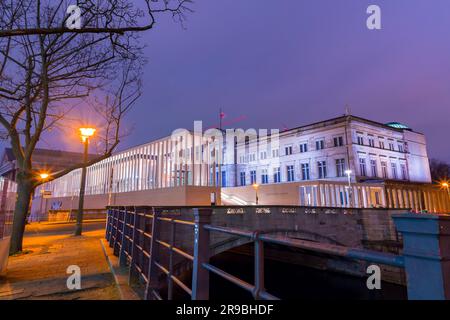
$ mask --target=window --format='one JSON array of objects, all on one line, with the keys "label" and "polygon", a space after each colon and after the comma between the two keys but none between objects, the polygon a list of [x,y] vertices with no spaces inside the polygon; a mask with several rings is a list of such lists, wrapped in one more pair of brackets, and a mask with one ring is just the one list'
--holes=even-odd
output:
[{"label": "window", "polygon": [[384,179],[388,179],[387,163],[388,162],[382,161],[381,164],[382,175]]},{"label": "window", "polygon": [[327,174],[326,161],[320,161],[316,164],[318,164],[318,167],[319,179],[323,179],[326,178]]},{"label": "window", "polygon": [[357,143],[360,145],[364,145],[364,139],[362,135],[358,135],[357,138]]},{"label": "window", "polygon": [[294,181],[294,167],[293,165],[289,165],[285,168],[287,168],[287,181],[289,182]]},{"label": "window", "polygon": [[361,176],[365,176],[367,175],[366,166],[366,159],[364,158],[360,158],[359,160],[360,170],[360,174]]},{"label": "window", "polygon": [[325,145],[324,139],[318,139],[320,140],[316,140],[316,150],[320,150],[324,149],[324,143]]},{"label": "window", "polygon": [[263,160],[267,159],[267,152],[266,151],[262,151],[260,154],[260,159]]},{"label": "window", "polygon": [[245,186],[246,184],[246,173],[244,172],[240,172],[240,184],[241,186]]},{"label": "window", "polygon": [[276,168],[274,168],[274,183],[280,183],[281,181],[281,175],[280,168],[278,167]]},{"label": "window", "polygon": [[373,136],[369,136],[368,139],[368,143],[370,147],[375,147],[375,141]]},{"label": "window", "polygon": [[404,150],[404,148],[403,143],[399,142],[398,143],[398,150],[399,152],[403,152]]},{"label": "window", "polygon": [[382,150],[383,148],[384,150],[385,146],[384,140],[379,140],[379,146]]},{"label": "window", "polygon": [[286,146],[285,149],[285,155],[292,155],[292,150],[293,150],[292,146]]},{"label": "window", "polygon": [[337,177],[343,177],[345,173],[345,159],[336,159],[336,169]]},{"label": "window", "polygon": [[392,175],[393,179],[398,179],[397,168],[397,167],[396,163],[391,163],[391,165]]},{"label": "window", "polygon": [[255,160],[256,162],[256,154],[253,153],[249,155],[250,157],[250,161],[254,162]]},{"label": "window", "polygon": [[389,150],[394,151],[395,150],[394,145],[394,143],[393,142],[389,142]]},{"label": "window", "polygon": [[343,137],[341,136],[337,137],[334,137],[334,146],[336,147],[343,146]]},{"label": "window", "polygon": [[301,143],[300,146],[300,152],[303,153],[307,152],[308,150],[307,143]]},{"label": "window", "polygon": [[253,184],[257,183],[256,176],[256,170],[251,170],[250,173],[250,183]]},{"label": "window", "polygon": [[406,164],[402,164],[400,165],[402,177],[403,180],[408,180],[408,176],[407,171]]},{"label": "window", "polygon": [[279,150],[277,149],[273,149],[272,152],[272,157],[274,158],[278,158],[279,156]]},{"label": "window", "polygon": [[267,169],[262,169],[261,178],[261,183],[263,184],[267,184],[268,182],[268,174]]},{"label": "window", "polygon": [[371,159],[370,162],[371,169],[371,173],[372,177],[377,177],[378,175],[377,168],[377,164],[375,159]]},{"label": "window", "polygon": [[308,163],[303,163],[302,165],[301,163],[302,176],[302,180],[310,180],[310,176],[309,165]]}]

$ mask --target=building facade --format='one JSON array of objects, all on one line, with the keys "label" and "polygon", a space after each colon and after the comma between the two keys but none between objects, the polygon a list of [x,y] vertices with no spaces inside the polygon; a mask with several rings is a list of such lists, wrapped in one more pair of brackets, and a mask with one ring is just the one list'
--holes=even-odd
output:
[{"label": "building facade", "polygon": [[280,133],[278,144],[274,148],[268,142],[263,149],[258,144],[242,143],[237,145],[237,173],[232,184],[227,186],[242,186],[255,183],[260,184],[282,183],[320,180],[347,181],[349,172],[352,182],[386,181],[388,180],[423,183],[430,183],[431,179],[425,138],[423,134],[418,133],[398,123],[384,124],[353,116],[345,116],[288,130]]},{"label": "building facade", "polygon": [[[438,212],[450,210],[449,199],[432,185],[424,135],[398,123],[384,124],[349,115],[315,123],[280,132],[276,130],[263,134],[248,130],[236,134],[237,130],[179,130],[170,136],[120,152],[88,168],[86,191],[88,208],[110,205],[207,205],[212,202],[237,205],[255,204],[254,187],[258,188],[260,204],[284,204],[337,207],[397,207]],[[74,199],[79,195],[81,170],[75,170],[67,175],[42,186],[45,190],[51,191],[57,205],[50,205],[50,209],[73,209]]]}]

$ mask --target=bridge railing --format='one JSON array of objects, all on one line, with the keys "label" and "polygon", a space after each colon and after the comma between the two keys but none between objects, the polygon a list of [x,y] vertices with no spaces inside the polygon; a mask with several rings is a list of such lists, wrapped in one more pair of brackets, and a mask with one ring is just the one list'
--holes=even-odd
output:
[{"label": "bridge railing", "polygon": [[[450,216],[423,214],[404,214],[394,216],[397,229],[403,236],[403,256],[362,249],[349,248],[344,246],[287,238],[258,231],[251,231],[230,227],[211,225],[211,218],[213,211],[212,207],[191,208],[122,207],[108,209],[106,237],[122,265],[130,265],[130,280],[137,279],[145,284],[145,299],[162,299],[161,290],[161,274],[166,276],[167,299],[173,299],[173,284],[177,285],[194,300],[209,299],[209,274],[213,273],[251,293],[255,299],[279,299],[267,292],[264,285],[264,244],[269,243],[298,248],[309,251],[404,268],[406,273],[409,299],[450,299],[450,220]],[[254,243],[254,284],[249,283],[215,266],[210,263],[210,239],[212,233],[227,234],[245,238]],[[180,245],[176,246],[175,235],[180,224],[193,229],[192,251]],[[192,270],[191,286],[175,275],[174,267],[180,258],[190,262]],[[193,221],[183,220],[185,216],[193,218]],[[162,228],[162,224],[168,224],[169,228]],[[164,232],[167,240],[163,240],[162,232]]]}]

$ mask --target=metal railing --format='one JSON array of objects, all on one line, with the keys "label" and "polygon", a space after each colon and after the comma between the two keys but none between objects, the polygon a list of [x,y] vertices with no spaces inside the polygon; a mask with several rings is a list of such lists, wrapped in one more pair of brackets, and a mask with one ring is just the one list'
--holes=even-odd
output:
[{"label": "metal railing", "polygon": [[[193,299],[192,300],[209,299],[209,277],[212,273],[230,282],[252,294],[255,299],[274,300],[279,299],[266,291],[264,283],[265,274],[264,267],[264,244],[272,244],[292,247],[313,252],[382,264],[402,268],[408,265],[404,259],[411,257],[409,267],[405,269],[408,279],[408,297],[439,297],[443,295],[427,282],[419,283],[422,278],[418,273],[421,269],[410,263],[429,263],[430,257],[427,251],[423,260],[417,259],[416,251],[410,249],[409,241],[406,247],[409,253],[402,256],[370,250],[351,248],[344,246],[283,237],[276,234],[245,230],[238,228],[211,225],[211,220],[214,209],[210,207],[194,207],[171,208],[149,207],[123,207],[121,208],[109,208],[107,220],[106,237],[122,265],[129,265],[131,282],[136,276],[145,284],[145,299],[163,299],[161,292],[164,282],[161,275],[165,275],[167,292],[166,298],[170,300],[174,298],[174,283]],[[246,239],[254,245],[254,284],[249,283],[211,264],[211,237],[213,233],[225,234]],[[181,259],[188,262],[192,272],[192,283],[191,287],[179,278],[180,271],[174,268],[180,265]],[[180,224],[193,229],[193,240],[183,234],[183,238],[176,243],[177,228]],[[437,265],[433,265],[436,269],[437,274],[441,272]],[[410,289],[410,281],[415,281]],[[163,234],[169,239],[164,240]],[[173,213],[179,216],[173,218]]]},{"label": "metal railing", "polygon": [[[174,274],[174,256],[177,255],[182,258],[186,259],[192,263],[194,259],[193,255],[186,251],[175,246],[176,225],[181,225],[194,227],[194,222],[160,216],[167,208],[125,207],[120,208],[109,208],[107,218],[106,238],[113,249],[115,255],[119,256],[119,262],[122,266],[129,265],[130,269],[130,281],[132,282],[136,280],[144,282],[146,286],[145,293],[145,299],[156,299],[161,300],[162,298],[158,290],[160,273],[164,274],[167,279],[167,300],[173,300],[173,285],[174,283],[190,296],[192,296],[192,291],[187,284],[186,284]],[[164,241],[160,236],[162,224],[168,224],[170,232],[169,241]],[[168,264],[164,265],[159,259],[167,252]]]},{"label": "metal railing", "polygon": [[[291,247],[359,260],[364,260],[399,267],[404,267],[404,257],[373,251],[347,248],[342,246],[319,243],[276,236],[257,231],[250,231],[227,227],[216,226],[210,225],[212,208],[183,208],[195,221],[190,221],[161,216],[164,212],[179,213],[182,208],[136,207],[121,207],[117,208],[109,208],[107,217],[106,238],[122,266],[129,265],[130,269],[130,281],[138,280],[145,283],[145,299],[162,299],[160,292],[160,274],[165,275],[167,283],[167,299],[173,299],[173,289],[174,283],[193,299],[209,299],[209,272],[226,280],[251,293],[255,299],[279,299],[266,291],[264,285],[264,244],[269,243]],[[217,232],[245,238],[254,243],[254,285],[246,282],[209,263],[210,255],[210,236],[211,232]],[[176,225],[184,225],[192,227],[194,236],[193,255],[184,249],[175,246]],[[174,271],[174,255],[189,261],[192,266],[192,288],[177,277]],[[164,241],[161,237],[162,224],[168,224],[165,229],[168,234],[168,241]],[[164,264],[160,261],[165,253],[168,264]]]}]

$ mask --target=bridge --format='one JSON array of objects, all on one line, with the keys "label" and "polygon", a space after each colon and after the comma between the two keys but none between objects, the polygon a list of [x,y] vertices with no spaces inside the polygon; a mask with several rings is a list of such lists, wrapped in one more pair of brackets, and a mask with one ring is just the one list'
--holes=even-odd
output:
[{"label": "bridge", "polygon": [[[279,206],[155,207],[142,206],[138,207],[108,207],[106,238],[122,266],[129,266],[130,282],[139,282],[145,285],[145,299],[174,299],[174,285],[179,288],[194,300],[209,298],[209,277],[212,273],[251,293],[255,299],[279,299],[265,290],[264,282],[264,265],[265,247],[272,245],[294,248],[300,250],[359,262],[376,263],[392,269],[403,269],[407,279],[408,299],[450,299],[450,249],[448,245],[450,238],[450,216],[426,214],[405,214],[396,210],[376,209]],[[254,282],[249,283],[211,264],[209,260],[216,255],[251,242],[254,252]],[[379,248],[388,241],[404,242],[397,254],[377,251],[370,248]]]}]

